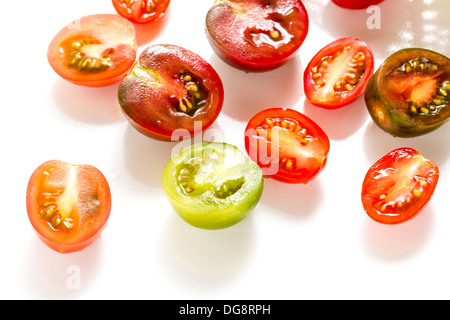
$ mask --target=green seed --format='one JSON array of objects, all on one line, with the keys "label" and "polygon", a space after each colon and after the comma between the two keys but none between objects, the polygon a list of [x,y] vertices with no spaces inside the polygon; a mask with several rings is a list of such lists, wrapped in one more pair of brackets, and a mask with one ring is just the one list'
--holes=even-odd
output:
[{"label": "green seed", "polygon": [[54,205],[53,207],[45,209],[42,213],[42,217],[46,220],[48,220],[52,217],[56,210],[56,208]]},{"label": "green seed", "polygon": [[51,220],[51,224],[55,229],[58,228],[61,223],[62,222],[61,217],[60,215],[55,215]]}]

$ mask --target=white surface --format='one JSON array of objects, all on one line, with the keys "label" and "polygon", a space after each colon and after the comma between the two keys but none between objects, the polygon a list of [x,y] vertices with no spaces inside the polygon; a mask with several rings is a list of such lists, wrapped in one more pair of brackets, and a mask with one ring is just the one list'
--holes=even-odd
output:
[{"label": "white surface", "polygon": [[[304,0],[310,19],[310,32],[303,46],[289,63],[277,70],[261,74],[247,74],[226,65],[213,54],[204,33],[204,18],[213,0],[173,0],[164,18],[154,24],[137,27],[140,50],[151,44],[168,43],[180,45],[198,53],[215,67],[223,80],[226,98],[222,113],[212,128],[221,135],[218,139],[243,147],[243,133],[247,120],[261,109],[278,106],[294,108],[313,118],[330,135],[331,147],[327,166],[317,179],[306,185],[289,185],[267,180],[261,201],[249,217],[234,227],[219,231],[207,231],[196,229],[181,221],[171,208],[160,185],[160,176],[175,144],[154,141],[136,132],[123,117],[116,99],[117,85],[101,88],[78,87],[58,78],[46,61],[46,51],[52,37],[67,23],[84,15],[115,12],[109,0],[78,0],[75,4],[64,1],[26,1],[3,2],[0,20],[2,33],[1,122],[1,190],[3,219],[0,225],[1,260],[0,265],[0,299],[95,299],[366,299],[450,298],[450,221],[448,198],[450,179],[449,147],[450,124],[422,137],[411,139],[392,138],[374,125],[367,112],[362,98],[342,109],[332,111],[319,109],[305,102],[302,84],[303,69],[315,53],[334,39],[349,36],[359,37],[370,45],[376,57],[376,69],[388,55],[401,48],[412,46],[426,47],[450,56],[450,5],[448,0],[385,0],[381,5],[381,30],[369,30],[366,25],[369,13],[338,8],[327,0]],[[74,163],[89,163],[100,169],[108,179],[112,190],[113,202],[110,220],[101,238],[85,251],[75,254],[61,255],[50,250],[38,239],[27,218],[25,203],[25,190],[30,175],[39,164],[49,159],[59,159]],[[405,146],[413,147],[438,164],[441,171],[440,180],[432,201],[415,220],[397,226],[386,226],[375,223],[363,212],[360,200],[361,183],[369,166],[390,150]],[[80,271],[80,289],[71,289],[66,285],[73,267]]]}]

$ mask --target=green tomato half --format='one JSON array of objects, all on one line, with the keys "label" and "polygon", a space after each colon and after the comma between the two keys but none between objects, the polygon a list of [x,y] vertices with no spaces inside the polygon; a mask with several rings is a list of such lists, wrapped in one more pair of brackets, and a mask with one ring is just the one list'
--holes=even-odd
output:
[{"label": "green tomato half", "polygon": [[170,160],[164,169],[162,175],[162,186],[172,206],[179,216],[193,226],[204,229],[220,229],[229,227],[243,220],[256,205],[259,201],[263,190],[263,175],[259,166],[244,155],[236,146],[225,143],[206,142],[192,145],[183,149]]}]

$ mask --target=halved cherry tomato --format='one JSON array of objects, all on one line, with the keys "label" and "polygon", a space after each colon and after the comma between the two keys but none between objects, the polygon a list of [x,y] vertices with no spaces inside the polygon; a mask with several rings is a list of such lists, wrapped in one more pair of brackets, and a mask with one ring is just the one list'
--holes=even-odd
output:
[{"label": "halved cherry tomato", "polygon": [[208,38],[213,49],[224,61],[236,67],[251,71],[262,71],[276,68],[288,60],[299,48],[305,39],[308,32],[309,22],[307,11],[300,0],[217,0],[208,12],[206,20],[206,26]]},{"label": "halved cherry tomato", "polygon": [[362,189],[362,203],[365,211],[373,220],[385,224],[396,224],[404,222],[413,218],[419,214],[428,202],[433,194],[439,178],[439,169],[435,163],[423,157],[420,153],[413,149],[409,148],[400,148],[390,152],[375,163],[368,171],[363,182]]},{"label": "halved cherry tomato", "polygon": [[29,220],[40,238],[48,247],[60,253],[69,253],[79,251],[87,247],[97,239],[104,228],[109,217],[111,208],[111,194],[107,180],[99,170],[89,165],[74,165],[58,160],[52,160],[44,163],[37,168],[31,176],[27,187],[26,202]]},{"label": "halved cherry tomato", "polygon": [[134,67],[121,83],[119,87],[119,102],[124,113],[135,128],[142,133],[154,139],[170,141],[174,134],[176,138],[185,137],[190,137],[207,129],[217,118],[222,108],[224,97],[224,90],[220,77],[210,64],[198,55],[184,48],[173,45],[153,45],[143,51]]},{"label": "halved cherry tomato", "polygon": [[422,135],[436,129],[448,121],[450,117],[450,59],[436,52],[418,48],[410,48],[400,50],[387,58],[369,81],[366,89],[365,98],[367,108],[374,122],[382,129],[393,136],[406,137],[412,137]]},{"label": "halved cherry tomato", "polygon": [[317,106],[329,109],[335,109],[347,105],[357,99],[364,91],[368,81],[373,74],[374,64],[373,54],[368,45],[359,39],[349,37],[336,40],[329,44],[318,52],[309,63],[304,73],[304,88],[307,99],[313,104]]},{"label": "halved cherry tomato", "polygon": [[69,24],[56,34],[49,46],[47,54],[48,60],[51,66],[62,78],[79,85],[96,87],[105,86],[120,81],[133,65],[137,54],[137,49],[134,24],[117,15],[103,14],[97,14],[83,17]]},{"label": "halved cherry tomato", "polygon": [[282,108],[274,108],[264,110],[256,115],[248,122],[245,133],[245,148],[250,158],[260,166],[265,176],[280,181],[288,183],[306,183],[315,178],[325,167],[330,146],[329,138],[323,130],[312,120],[299,112],[292,109]]},{"label": "halved cherry tomato", "polygon": [[189,146],[183,149],[170,160],[164,169],[162,175],[162,186],[172,206],[179,216],[195,227],[206,229],[220,229],[232,226],[244,219],[257,204],[262,194],[263,188],[263,176],[261,170],[257,164],[247,158],[236,146],[225,143],[207,142]]},{"label": "halved cherry tomato", "polygon": [[363,9],[368,7],[372,5],[375,5],[382,2],[384,0],[332,0],[333,2],[339,6],[346,8],[353,9]]},{"label": "halved cherry tomato", "polygon": [[117,12],[122,16],[135,23],[146,23],[154,21],[163,16],[169,6],[170,0],[112,0],[113,5]]}]

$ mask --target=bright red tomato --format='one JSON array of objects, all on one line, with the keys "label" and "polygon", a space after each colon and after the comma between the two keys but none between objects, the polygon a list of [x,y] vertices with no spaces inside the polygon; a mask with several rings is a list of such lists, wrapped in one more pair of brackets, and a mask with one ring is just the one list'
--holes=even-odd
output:
[{"label": "bright red tomato", "polygon": [[374,67],[374,60],[372,51],[367,44],[362,41],[355,38],[341,38],[329,44],[318,52],[309,63],[304,73],[304,88],[307,99],[313,104],[317,106],[329,109],[335,109],[347,105],[357,99],[364,91],[369,80],[373,73]]},{"label": "bright red tomato", "polygon": [[117,12],[122,16],[135,23],[146,23],[154,21],[163,16],[169,6],[170,0],[112,0],[113,5]]},{"label": "bright red tomato", "polygon": [[288,183],[306,183],[315,178],[325,167],[330,146],[329,138],[323,130],[312,120],[299,112],[292,109],[282,108],[274,108],[264,110],[256,115],[248,122],[245,133],[245,148],[250,158],[260,166],[265,176],[280,181]]},{"label": "bright red tomato", "polygon": [[435,163],[423,157],[420,153],[413,149],[409,148],[400,148],[390,152],[375,163],[368,171],[363,182],[362,189],[362,203],[365,211],[373,220],[385,224],[396,224],[404,222],[413,218],[420,213],[433,194],[439,178],[439,169]]},{"label": "bright red tomato", "polygon": [[69,253],[79,251],[87,247],[97,239],[104,228],[109,217],[111,208],[111,194],[107,180],[99,170],[89,165],[73,165],[62,161],[54,160],[43,163],[31,175],[27,188],[26,201],[28,216],[31,223],[41,240],[52,249],[61,253]]},{"label": "bright red tomato", "polygon": [[331,0],[336,4],[344,8],[355,9],[363,9],[368,7],[372,5],[375,5],[382,2],[384,0]]},{"label": "bright red tomato", "polygon": [[120,81],[132,66],[136,59],[137,49],[134,24],[118,15],[98,14],[84,17],[71,23],[58,32],[49,45],[47,56],[51,66],[62,78],[79,85],[96,87],[105,86]]},{"label": "bright red tomato", "polygon": [[209,11],[206,18],[206,27],[208,38],[213,49],[225,62],[242,69],[252,71],[263,71],[276,68],[288,60],[299,48],[305,39],[308,32],[309,22],[307,11],[300,0],[228,0],[226,1],[216,1]]},{"label": "bright red tomato", "polygon": [[221,79],[217,73],[209,63],[198,55],[184,48],[173,45],[153,45],[144,50],[133,68],[120,84],[118,95],[121,108],[133,127],[142,133],[154,139],[170,141],[173,135],[177,138],[184,137],[190,137],[207,129],[217,118],[222,108],[224,97],[224,91]]}]

